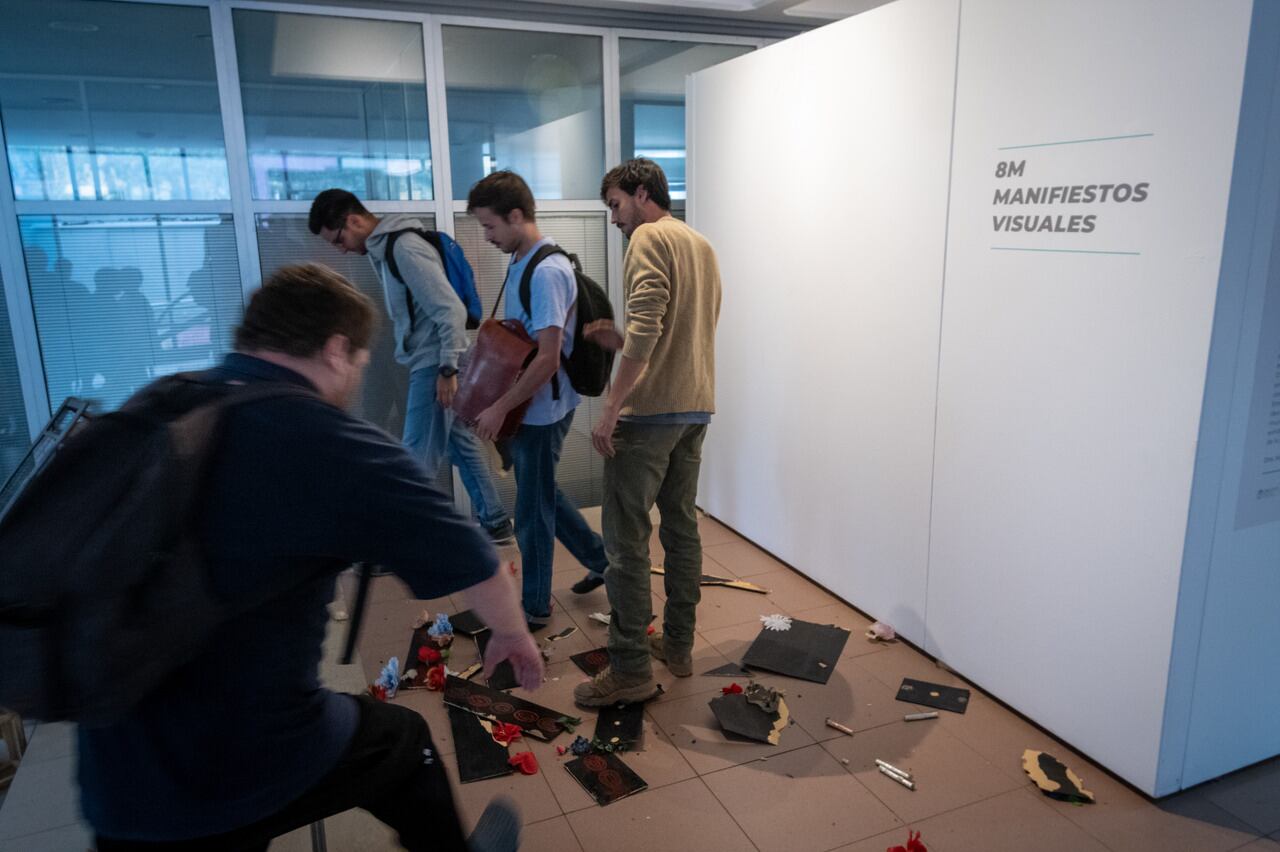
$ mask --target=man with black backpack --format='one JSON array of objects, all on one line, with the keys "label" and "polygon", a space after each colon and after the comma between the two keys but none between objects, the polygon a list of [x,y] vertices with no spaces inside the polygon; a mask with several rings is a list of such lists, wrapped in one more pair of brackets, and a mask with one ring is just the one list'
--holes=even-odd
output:
[{"label": "man with black backpack", "polygon": [[465,331],[478,325],[481,308],[470,267],[457,244],[446,234],[425,229],[419,219],[395,214],[379,217],[369,212],[354,194],[337,188],[323,191],[312,202],[308,228],[343,253],[355,252],[369,257],[382,283],[386,307],[393,324],[396,360],[410,369],[403,438],[405,445],[435,474],[446,455],[457,469],[479,521],[496,544],[509,544],[513,538],[513,527],[493,483],[484,448],[469,429],[457,422],[448,410],[458,387],[458,361],[468,344]]},{"label": "man with black backpack", "polygon": [[[118,631],[150,631],[150,645],[127,660],[113,659],[118,637],[83,633],[69,672],[119,664],[148,667],[152,657],[174,660],[175,668],[120,713],[86,723],[90,710],[113,703],[105,696],[88,696],[85,708],[67,708],[66,716],[81,719],[78,763],[82,810],[97,834],[98,852],[244,852],[266,850],[272,838],[349,808],[362,807],[395,829],[407,850],[515,850],[519,823],[509,804],[492,805],[470,838],[464,837],[441,758],[421,715],[408,708],[324,690],[317,673],[337,576],[352,560],[375,560],[396,572],[420,599],[461,593],[490,628],[489,669],[509,658],[522,685],[532,690],[541,683],[542,659],[521,618],[513,586],[485,535],[458,515],[400,443],[343,410],[358,391],[376,319],[372,303],[340,276],[320,265],[282,268],[251,297],[235,337],[236,351],[206,373],[161,379],[67,444],[110,454],[102,438],[157,422],[177,438],[175,447],[213,445],[190,515],[175,520],[177,544],[169,555],[145,543],[168,538],[149,529],[174,501],[162,478],[147,473],[149,514],[134,511],[137,558],[114,565],[104,560],[98,534],[76,549],[78,564],[58,567],[95,591],[81,612],[86,589],[67,589],[56,604],[62,621],[79,617],[87,629],[119,600],[133,612]],[[33,527],[61,475],[77,480],[56,455],[0,529],[11,536]],[[184,412],[226,399],[239,401],[202,430],[185,425]],[[183,609],[173,591],[172,577],[187,577],[206,603]],[[185,622],[207,623],[212,611],[221,615],[204,636],[173,640]],[[187,475],[185,454],[177,451],[147,463]],[[117,574],[144,572],[149,562],[155,569],[133,588],[120,588]],[[80,514],[95,518],[92,490],[79,497]],[[128,469],[140,460],[112,457],[112,469]],[[103,510],[99,527],[111,530],[116,510]],[[28,623],[38,623],[35,601],[27,601]]]},{"label": "man with black backpack", "polygon": [[[554,541],[557,537],[589,571],[589,577],[601,577],[607,565],[603,542],[556,484],[556,467],[580,397],[578,389],[584,371],[566,369],[574,358],[579,312],[600,300],[582,296],[584,284],[569,257],[538,229],[532,192],[519,174],[498,170],[475,184],[468,194],[468,210],[483,227],[486,240],[512,257],[503,287],[506,298],[506,318],[520,321],[537,345],[536,354],[511,389],[477,417],[476,434],[490,440],[498,434],[509,412],[532,399],[519,429],[510,442],[517,481],[516,536],[522,558],[523,604],[531,630],[547,625],[550,615]],[[608,364],[603,361],[604,381],[599,382],[598,394],[608,376]]]}]

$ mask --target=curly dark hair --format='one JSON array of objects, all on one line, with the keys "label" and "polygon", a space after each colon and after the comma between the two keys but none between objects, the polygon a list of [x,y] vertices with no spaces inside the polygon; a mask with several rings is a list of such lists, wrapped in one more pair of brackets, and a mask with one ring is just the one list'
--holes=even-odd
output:
[{"label": "curly dark hair", "polygon": [[667,179],[661,167],[653,161],[646,158],[636,158],[625,162],[609,171],[602,180],[600,192],[602,202],[611,188],[617,187],[629,195],[634,195],[638,187],[643,186],[647,189],[650,198],[664,211],[670,211],[671,203]]}]

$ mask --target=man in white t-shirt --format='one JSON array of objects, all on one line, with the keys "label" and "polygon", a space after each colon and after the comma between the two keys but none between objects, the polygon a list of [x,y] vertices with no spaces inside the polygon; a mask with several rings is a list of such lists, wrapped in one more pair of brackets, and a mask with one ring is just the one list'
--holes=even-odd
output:
[{"label": "man in white t-shirt", "polygon": [[[512,257],[505,280],[506,318],[519,320],[538,346],[537,354],[511,389],[476,419],[475,431],[482,439],[495,439],[509,412],[531,399],[522,424],[510,443],[517,483],[515,530],[522,561],[523,603],[530,630],[546,626],[550,617],[553,554],[556,537],[597,578],[608,567],[603,542],[556,484],[556,467],[579,400],[560,361],[572,351],[576,316],[577,283],[571,263],[537,227],[533,194],[521,176],[509,171],[497,171],[473,185],[468,196],[468,210],[482,225],[486,240]],[[523,304],[521,282],[529,264],[535,264],[528,290],[528,305]]]}]

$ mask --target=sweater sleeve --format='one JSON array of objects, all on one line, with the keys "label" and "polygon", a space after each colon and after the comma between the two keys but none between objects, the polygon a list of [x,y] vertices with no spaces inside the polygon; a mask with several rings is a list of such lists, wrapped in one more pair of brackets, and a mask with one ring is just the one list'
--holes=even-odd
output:
[{"label": "sweater sleeve", "polygon": [[421,306],[436,329],[440,347],[439,355],[435,362],[442,366],[457,367],[459,358],[469,345],[465,333],[466,309],[449,282],[441,259],[433,247],[424,240],[416,237],[411,239],[400,238],[393,246],[397,266],[416,303]]},{"label": "sweater sleeve", "polygon": [[655,229],[642,226],[633,233],[626,260],[625,278],[629,285],[626,302],[626,330],[622,355],[635,360],[647,363],[663,331],[663,322],[671,297],[670,255],[658,238]]}]

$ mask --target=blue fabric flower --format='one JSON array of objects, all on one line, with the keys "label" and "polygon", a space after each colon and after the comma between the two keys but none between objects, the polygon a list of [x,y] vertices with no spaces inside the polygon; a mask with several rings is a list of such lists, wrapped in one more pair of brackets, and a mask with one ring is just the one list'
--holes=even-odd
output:
[{"label": "blue fabric flower", "polygon": [[399,662],[397,657],[392,657],[382,669],[374,685],[384,687],[388,698],[392,697],[396,694],[400,681],[400,669]]},{"label": "blue fabric flower", "polygon": [[452,635],[453,629],[448,617],[446,613],[440,612],[436,617],[434,624],[428,628],[428,635],[433,636]]}]

